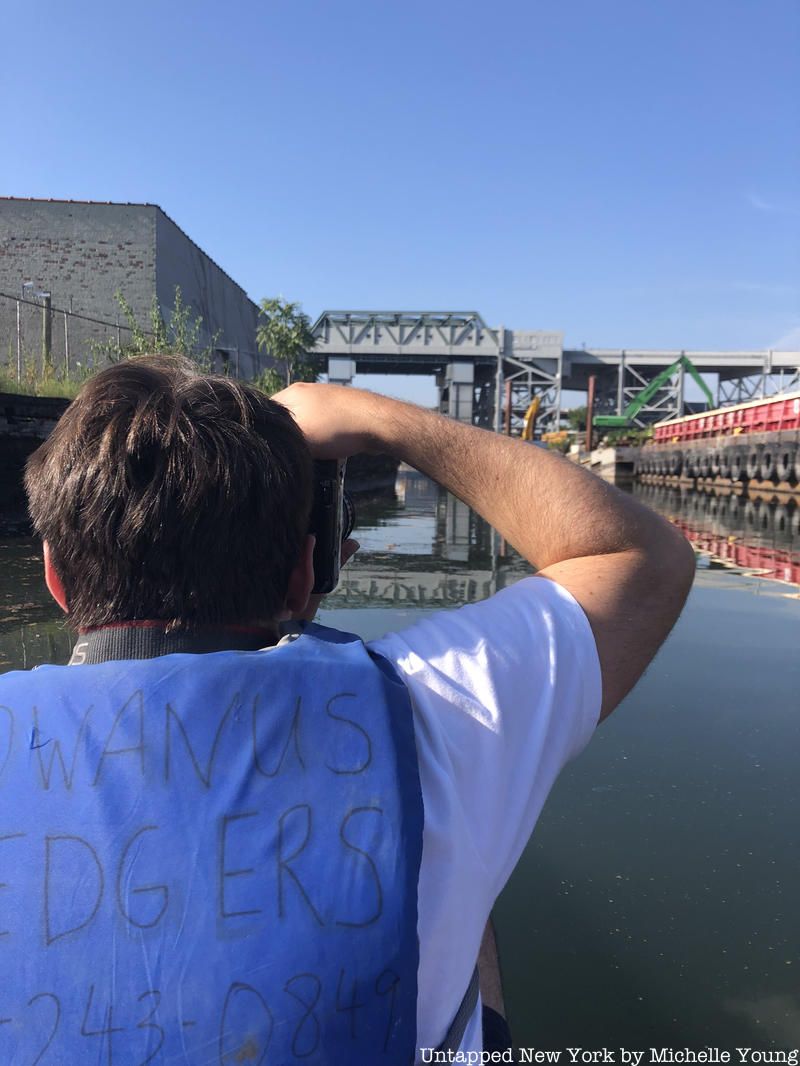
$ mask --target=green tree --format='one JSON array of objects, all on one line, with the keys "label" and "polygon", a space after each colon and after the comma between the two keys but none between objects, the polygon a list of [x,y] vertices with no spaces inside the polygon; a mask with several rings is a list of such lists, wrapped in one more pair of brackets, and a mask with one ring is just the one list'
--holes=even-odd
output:
[{"label": "green tree", "polygon": [[587,409],[586,405],[565,411],[564,414],[567,419],[570,429],[578,431],[583,431],[586,429]]},{"label": "green tree", "polygon": [[321,370],[321,358],[313,353],[317,342],[312,332],[310,318],[302,311],[299,303],[286,301],[279,297],[261,299],[256,341],[259,349],[278,361],[279,365],[263,371],[256,384],[270,395],[295,381],[315,381]]}]

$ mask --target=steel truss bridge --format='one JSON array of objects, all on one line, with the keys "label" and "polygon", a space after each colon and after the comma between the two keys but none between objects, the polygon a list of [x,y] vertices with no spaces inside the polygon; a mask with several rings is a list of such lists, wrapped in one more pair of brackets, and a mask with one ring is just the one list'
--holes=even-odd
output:
[{"label": "steel truss bridge", "polygon": [[[543,431],[558,429],[564,390],[586,391],[590,375],[595,375],[597,413],[622,414],[629,403],[664,369],[685,354],[700,372],[718,375],[720,405],[736,403],[800,386],[800,352],[758,351],[694,351],[619,349],[564,349],[561,331],[523,331],[488,327],[478,312],[420,311],[344,311],[324,311],[313,326],[318,353],[326,359],[329,380],[348,384],[356,373],[436,375],[442,412],[465,422],[518,432],[526,409],[537,394],[541,399],[537,425]],[[683,414],[684,372],[682,368],[638,413],[636,422],[642,425]]]}]

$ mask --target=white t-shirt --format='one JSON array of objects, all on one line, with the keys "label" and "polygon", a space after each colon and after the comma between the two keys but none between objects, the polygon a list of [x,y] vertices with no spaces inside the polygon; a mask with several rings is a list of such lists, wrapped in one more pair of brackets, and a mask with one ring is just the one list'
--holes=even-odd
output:
[{"label": "white t-shirt", "polygon": [[[582,608],[564,588],[546,578],[530,577],[480,603],[426,617],[416,625],[368,644],[396,666],[411,692],[424,812],[423,850],[419,881],[418,926],[420,946],[417,1025],[418,1047],[435,1047],[443,1040],[468,985],[490,910],[524,850],[548,793],[562,767],[585,747],[598,721],[601,702],[601,674],[594,637]],[[466,1052],[482,1050],[480,1003],[467,1028],[460,1048]]]}]

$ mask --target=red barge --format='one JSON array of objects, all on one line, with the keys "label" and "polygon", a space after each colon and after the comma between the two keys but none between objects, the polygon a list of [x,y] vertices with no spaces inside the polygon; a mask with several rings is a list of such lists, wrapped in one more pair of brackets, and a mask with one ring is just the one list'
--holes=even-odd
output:
[{"label": "red barge", "polygon": [[779,496],[800,492],[800,392],[793,392],[657,423],[653,428],[653,440],[639,450],[634,461],[634,473],[641,481],[690,482],[734,487],[745,486]]}]

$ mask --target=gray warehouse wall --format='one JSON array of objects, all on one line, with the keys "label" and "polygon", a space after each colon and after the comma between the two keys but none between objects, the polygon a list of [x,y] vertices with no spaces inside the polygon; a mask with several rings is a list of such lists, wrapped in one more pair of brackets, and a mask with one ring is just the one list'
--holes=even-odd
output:
[{"label": "gray warehouse wall", "polygon": [[[53,306],[114,322],[118,311],[113,293],[122,291],[142,323],[146,320],[155,286],[156,208],[149,206],[0,199],[0,293],[20,294],[23,281],[33,281],[33,288],[26,291],[50,291]],[[69,324],[71,362],[87,357],[91,340],[112,340],[116,331],[71,318]],[[16,367],[16,306],[14,301],[0,298],[0,367],[10,360]],[[38,307],[22,305],[21,314],[25,353],[32,359],[41,356],[42,312]],[[58,366],[64,351],[64,317],[54,316],[51,324],[54,358]]]},{"label": "gray warehouse wall", "polygon": [[[255,339],[258,309],[243,290],[159,209],[157,213],[156,230],[157,259],[156,276],[157,295],[167,321],[174,302],[175,285],[180,286],[183,299],[203,321],[202,343],[207,344],[216,332],[218,349],[228,349],[230,373],[233,373],[238,348],[239,376],[249,379],[255,375],[257,362]],[[221,359],[217,358],[215,369],[222,370]]]},{"label": "gray warehouse wall", "polygon": [[[50,292],[52,308],[68,310],[112,323],[108,327],[55,312],[48,319],[53,364],[59,372],[66,364],[67,333],[71,368],[92,362],[91,343],[116,341],[119,310],[114,294],[119,290],[131,306],[139,323],[147,329],[153,296],[157,296],[167,323],[173,306],[176,285],[180,285],[184,300],[203,321],[202,343],[207,344],[216,333],[218,349],[227,349],[229,371],[234,374],[237,361],[241,378],[251,378],[258,369],[255,338],[258,310],[245,292],[155,205],[84,203],[0,198],[0,292],[9,296],[0,298],[0,371],[17,374],[17,301],[23,281],[33,282],[26,292],[29,303],[20,304],[24,363],[41,365],[45,314],[35,292]],[[214,365],[220,371],[223,367],[221,352]],[[120,336],[124,344],[126,338],[124,324]]]}]

